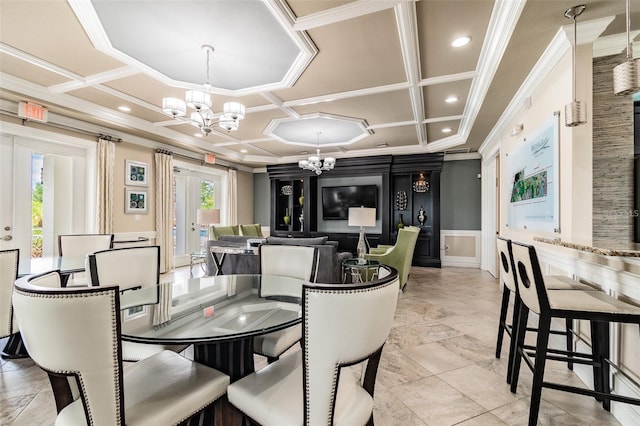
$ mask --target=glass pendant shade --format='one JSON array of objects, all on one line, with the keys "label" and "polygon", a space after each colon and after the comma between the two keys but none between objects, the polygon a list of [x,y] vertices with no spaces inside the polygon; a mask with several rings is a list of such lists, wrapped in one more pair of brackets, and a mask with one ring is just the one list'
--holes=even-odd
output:
[{"label": "glass pendant shade", "polygon": [[573,127],[581,125],[586,124],[587,120],[587,111],[586,102],[582,101],[574,101],[570,103],[565,105],[565,125],[568,127]]},{"label": "glass pendant shade", "polygon": [[209,93],[201,91],[194,90],[190,90],[185,93],[185,100],[188,107],[198,110],[206,110],[210,109],[212,105],[211,96]]},{"label": "glass pendant shade", "polygon": [[640,61],[633,59],[633,46],[630,33],[631,27],[630,14],[630,0],[626,0],[626,28],[627,48],[626,61],[616,66],[613,71],[613,82],[615,95],[628,95],[640,91]]},{"label": "glass pendant shade", "polygon": [[640,60],[636,59],[637,60],[628,60],[616,66],[613,71],[613,75],[614,93],[617,95],[627,95],[632,94],[640,90],[640,76],[639,72],[640,66]]},{"label": "glass pendant shade", "polygon": [[171,97],[164,97],[162,103],[162,108],[163,112],[173,117],[183,117],[186,113],[186,105],[184,101],[180,99]]}]

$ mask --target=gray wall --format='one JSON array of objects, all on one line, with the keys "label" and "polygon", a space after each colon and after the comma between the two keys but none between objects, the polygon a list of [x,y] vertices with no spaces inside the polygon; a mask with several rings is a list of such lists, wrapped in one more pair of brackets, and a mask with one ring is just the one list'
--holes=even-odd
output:
[{"label": "gray wall", "polygon": [[592,225],[593,245],[609,247],[611,242],[627,243],[633,241],[633,217],[634,213],[633,198],[633,159],[634,153],[633,102],[632,95],[616,96],[613,92],[612,84],[613,68],[625,60],[625,55],[619,55],[593,59],[593,167],[593,198]]},{"label": "gray wall", "polygon": [[263,226],[270,226],[270,214],[271,210],[270,201],[270,182],[267,172],[263,173],[253,173],[253,194],[254,198],[253,203],[253,223],[259,223]]},{"label": "gray wall", "polygon": [[481,170],[481,160],[477,160],[444,161],[441,176],[441,199],[440,218],[441,229],[448,230],[481,230],[481,180],[477,177]]}]

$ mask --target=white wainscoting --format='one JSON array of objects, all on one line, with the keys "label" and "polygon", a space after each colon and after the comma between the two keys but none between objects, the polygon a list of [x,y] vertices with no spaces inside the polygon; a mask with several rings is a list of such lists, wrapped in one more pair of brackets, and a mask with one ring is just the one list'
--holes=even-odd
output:
[{"label": "white wainscoting", "polygon": [[459,267],[480,268],[481,256],[481,231],[451,230],[441,230],[440,239],[441,261],[442,266]]}]

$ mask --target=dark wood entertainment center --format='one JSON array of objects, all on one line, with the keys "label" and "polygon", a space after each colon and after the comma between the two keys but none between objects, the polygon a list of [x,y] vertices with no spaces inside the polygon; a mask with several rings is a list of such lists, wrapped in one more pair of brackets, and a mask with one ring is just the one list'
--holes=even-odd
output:
[{"label": "dark wood entertainment center", "polygon": [[[321,179],[326,178],[355,178],[365,176],[376,176],[381,178],[377,207],[381,224],[381,233],[366,232],[367,239],[372,247],[382,244],[394,244],[397,233],[396,227],[401,215],[405,226],[412,225],[420,227],[421,231],[416,245],[412,265],[421,266],[440,267],[440,177],[444,154],[418,154],[397,156],[380,156],[338,159],[335,168],[318,176],[310,172],[299,168],[297,164],[273,165],[266,166],[271,186],[270,226],[272,235],[283,236],[309,237],[325,235],[331,240],[338,241],[340,251],[349,251],[355,253],[359,236],[357,231],[351,232],[323,232],[318,230],[319,216],[321,209]],[[420,192],[414,191],[414,183],[420,180],[426,181],[429,190],[417,188]],[[421,225],[417,217],[421,207],[424,211],[427,220]],[[399,192],[406,193],[406,202],[399,205],[396,201]],[[288,212],[289,223],[284,222]],[[302,214],[303,222],[299,220]]]}]

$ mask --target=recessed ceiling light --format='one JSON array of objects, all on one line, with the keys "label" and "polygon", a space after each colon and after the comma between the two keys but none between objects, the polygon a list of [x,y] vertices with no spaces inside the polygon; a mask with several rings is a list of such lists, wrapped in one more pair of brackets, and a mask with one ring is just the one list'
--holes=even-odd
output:
[{"label": "recessed ceiling light", "polygon": [[200,138],[204,135],[200,132],[197,133],[194,133],[193,136]]},{"label": "recessed ceiling light", "polygon": [[299,155],[307,155],[308,153],[308,151],[301,151],[300,150]]},{"label": "recessed ceiling light", "polygon": [[446,103],[454,103],[458,101],[460,99],[457,96],[453,95],[448,97],[445,100]]},{"label": "recessed ceiling light", "polygon": [[125,112],[129,112],[132,110],[127,106],[123,105],[118,107],[119,110]]},{"label": "recessed ceiling light", "polygon": [[453,130],[451,129],[452,128],[446,127],[442,129],[442,132],[445,133],[449,133]]},{"label": "recessed ceiling light", "polygon": [[247,150],[245,149],[241,149],[240,152],[243,153],[247,153]]},{"label": "recessed ceiling light", "polygon": [[457,38],[450,44],[454,47],[461,47],[466,45],[471,41],[471,37],[469,36],[462,36]]},{"label": "recessed ceiling light", "polygon": [[376,146],[379,148],[383,148],[388,146],[388,144],[386,143],[378,143]]}]

